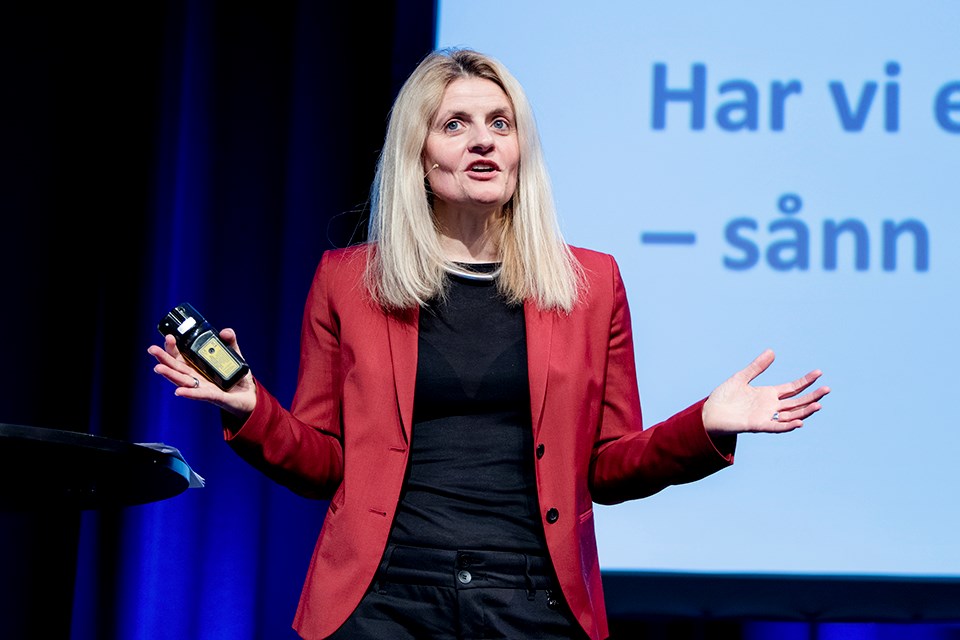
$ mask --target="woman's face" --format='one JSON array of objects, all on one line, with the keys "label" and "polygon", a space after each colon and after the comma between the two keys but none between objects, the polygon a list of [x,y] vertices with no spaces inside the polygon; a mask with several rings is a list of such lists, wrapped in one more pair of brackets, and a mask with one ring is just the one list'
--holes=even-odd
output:
[{"label": "woman's face", "polygon": [[445,90],[439,109],[429,129],[423,153],[424,171],[434,196],[434,207],[439,215],[447,211],[470,209],[488,212],[497,211],[511,199],[516,190],[520,152],[512,104],[503,90],[493,81],[477,78],[460,78],[450,83]]}]

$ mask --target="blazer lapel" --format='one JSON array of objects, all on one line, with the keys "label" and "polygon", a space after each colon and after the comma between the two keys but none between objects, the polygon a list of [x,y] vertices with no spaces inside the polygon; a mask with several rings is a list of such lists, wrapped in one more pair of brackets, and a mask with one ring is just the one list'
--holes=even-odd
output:
[{"label": "blazer lapel", "polygon": [[555,312],[544,312],[538,309],[536,303],[527,300],[524,305],[528,369],[532,423],[535,436],[539,432],[545,399],[548,374],[550,363],[550,356]]},{"label": "blazer lapel", "polygon": [[412,433],[412,423],[418,354],[418,330],[419,308],[400,314],[387,314],[388,339],[390,350],[390,357],[393,369],[397,400],[404,440],[409,444]]},{"label": "blazer lapel", "polygon": [[[391,314],[387,316],[388,337],[398,405],[405,441],[409,443],[412,433],[412,420],[418,356],[418,330],[419,308],[401,315]],[[524,302],[524,308],[531,414],[535,434],[539,431],[545,399],[554,325],[556,313],[540,311],[534,302]]]}]

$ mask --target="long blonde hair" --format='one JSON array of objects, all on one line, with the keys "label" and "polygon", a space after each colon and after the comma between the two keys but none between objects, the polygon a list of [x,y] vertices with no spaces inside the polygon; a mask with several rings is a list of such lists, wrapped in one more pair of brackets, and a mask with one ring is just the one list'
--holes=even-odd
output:
[{"label": "long blonde hair", "polygon": [[375,245],[368,255],[365,281],[372,298],[386,310],[399,311],[426,304],[431,299],[445,295],[445,268],[452,266],[441,249],[440,239],[425,182],[422,157],[429,126],[440,106],[446,87],[457,78],[474,77],[490,80],[501,87],[513,104],[520,149],[520,163],[517,189],[500,216],[499,248],[502,267],[497,283],[500,292],[511,304],[533,299],[540,309],[572,311],[584,282],[581,268],[561,235],[548,174],[533,113],[521,85],[501,63],[474,50],[457,48],[434,51],[425,57],[403,85],[393,105],[371,192],[371,211],[367,240]]}]

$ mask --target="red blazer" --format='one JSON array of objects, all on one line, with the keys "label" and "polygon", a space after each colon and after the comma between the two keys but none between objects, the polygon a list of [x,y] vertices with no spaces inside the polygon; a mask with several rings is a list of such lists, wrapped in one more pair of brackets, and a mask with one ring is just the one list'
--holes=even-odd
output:
[{"label": "red blazer", "polygon": [[[388,315],[369,302],[362,284],[367,247],[359,246],[324,253],[305,304],[298,386],[289,412],[258,383],[256,409],[239,430],[224,435],[238,454],[269,476],[304,496],[331,500],[308,571],[293,626],[304,638],[320,640],[335,631],[356,607],[373,578],[386,544],[408,462],[418,350],[418,313],[415,309],[401,317]],[[537,488],[548,549],[566,602],[591,639],[606,638],[608,630],[594,530],[593,503],[609,504],[646,496],[672,485],[696,480],[733,463],[733,437],[719,450],[704,430],[701,415],[703,400],[658,425],[643,430],[627,299],[619,270],[611,255],[573,248],[587,275],[587,292],[570,314],[539,311],[533,303],[525,304],[527,350]]]}]

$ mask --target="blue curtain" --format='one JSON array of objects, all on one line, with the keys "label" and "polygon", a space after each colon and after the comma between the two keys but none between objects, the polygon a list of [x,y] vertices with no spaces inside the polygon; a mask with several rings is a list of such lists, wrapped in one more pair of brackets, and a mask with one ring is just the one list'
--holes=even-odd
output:
[{"label": "blue curtain", "polygon": [[68,513],[1,513],[0,638],[239,639],[296,637],[290,626],[326,503],[301,499],[249,468],[224,444],[215,407],[174,398],[171,386],[153,373],[146,347],[161,340],[156,323],[173,306],[187,300],[220,328],[233,326],[256,375],[285,403],[291,401],[297,373],[300,322],[306,291],[323,250],[363,239],[364,207],[390,104],[402,80],[434,45],[433,0],[333,4],[306,1],[273,3],[173,2],[41,7],[8,3],[0,19],[7,46],[4,103],[5,219],[3,334],[11,345],[5,370],[1,422],[90,433],[131,442],[162,442],[178,448],[207,485],[165,500],[131,507]]}]

